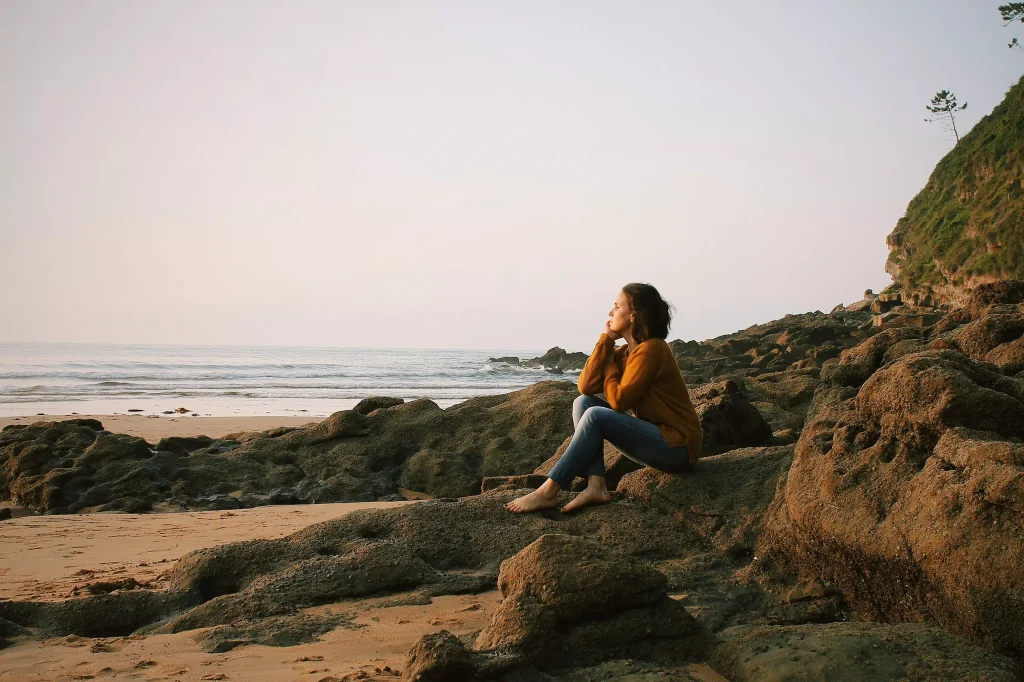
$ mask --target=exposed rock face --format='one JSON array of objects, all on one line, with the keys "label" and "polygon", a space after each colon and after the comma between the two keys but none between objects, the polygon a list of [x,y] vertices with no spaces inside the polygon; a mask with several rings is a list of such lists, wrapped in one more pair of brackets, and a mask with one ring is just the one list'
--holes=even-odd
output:
[{"label": "exposed rock face", "polygon": [[444,410],[426,398],[362,414],[354,410],[342,411],[311,427],[232,435],[217,441],[207,438],[163,440],[155,449],[142,439],[105,432],[96,420],[75,420],[6,427],[0,434],[0,493],[29,508],[49,513],[68,513],[90,507],[133,512],[148,511],[155,502],[169,502],[192,508],[233,508],[271,503],[350,501],[398,498],[398,485],[440,496],[456,496],[478,492],[483,477],[520,474],[536,468],[572,432],[571,407],[577,392],[570,382],[546,381],[509,394],[474,398]]},{"label": "exposed rock face", "polygon": [[956,348],[957,341],[975,357],[986,358],[992,349],[1011,342],[1007,329],[1019,329],[1011,314],[990,322],[987,316],[1006,313],[1005,304],[960,312],[952,324],[906,338],[884,332],[846,353],[835,372],[822,371],[822,378],[833,382],[817,390],[787,481],[776,502],[765,546],[758,553],[788,564],[802,573],[835,581],[853,607],[872,620],[929,621],[990,648],[1024,652],[1024,534],[1020,521],[1024,505],[1024,444],[1024,382],[1002,374],[994,363],[978,362]]},{"label": "exposed rock face", "polygon": [[973,127],[937,165],[924,188],[908,205],[906,212],[887,239],[890,251],[886,269],[903,289],[905,300],[918,302],[964,304],[973,288],[980,284],[1006,278],[1024,279],[1024,142],[1024,82],[1024,78],[1009,90],[1003,102]]},{"label": "exposed rock face", "polygon": [[966,641],[932,626],[919,624],[888,625],[873,623],[832,623],[821,625],[781,626],[739,626],[723,631],[721,642],[712,655],[712,665],[732,682],[817,682],[823,680],[842,680],[846,682],[875,682],[879,680],[900,680],[911,682],[1011,682],[1017,679],[1011,659],[984,651]]}]

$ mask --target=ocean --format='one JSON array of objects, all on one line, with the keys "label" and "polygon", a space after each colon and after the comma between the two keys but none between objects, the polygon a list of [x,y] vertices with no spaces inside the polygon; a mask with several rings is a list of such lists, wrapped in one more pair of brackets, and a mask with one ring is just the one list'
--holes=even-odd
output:
[{"label": "ocean", "polygon": [[547,379],[576,380],[576,374],[557,375],[543,371],[487,362],[490,357],[514,356],[525,359],[541,356],[544,350],[480,350],[191,346],[0,343],[0,416],[48,414],[160,414],[180,407],[205,416],[324,415],[350,408],[367,396],[388,396],[408,399],[429,398],[444,408],[476,396],[507,393]]}]

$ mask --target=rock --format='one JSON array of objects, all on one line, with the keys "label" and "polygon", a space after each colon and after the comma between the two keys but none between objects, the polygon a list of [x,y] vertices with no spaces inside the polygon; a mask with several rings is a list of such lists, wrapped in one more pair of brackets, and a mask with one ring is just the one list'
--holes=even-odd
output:
[{"label": "rock", "polygon": [[431,449],[425,449],[418,452],[405,462],[404,470],[399,479],[398,485],[407,489],[425,493],[435,498],[455,498],[475,494],[481,490],[481,481],[474,474],[468,460],[470,456],[458,453],[439,452]]},{"label": "rock", "polygon": [[156,450],[161,451],[173,452],[178,454],[185,455],[190,452],[202,448],[207,447],[213,443],[215,440],[207,436],[194,436],[192,437],[169,437],[163,438],[157,443]]},{"label": "rock", "polygon": [[902,328],[882,331],[854,347],[842,352],[838,361],[831,360],[824,363],[821,369],[820,376],[821,381],[846,386],[858,387],[882,365],[884,356],[892,345],[908,339],[919,339],[923,336],[921,330],[914,328]]},{"label": "rock", "polygon": [[174,410],[175,413],[184,414],[192,412],[189,408],[179,407]]},{"label": "rock", "polygon": [[377,409],[385,409],[403,404],[406,400],[398,398],[379,396],[365,398],[361,400],[354,406],[353,411],[362,415],[367,415]]},{"label": "rock", "polygon": [[858,388],[821,387],[815,395],[785,487],[773,505],[758,554],[800,573],[834,582],[863,617],[891,621],[927,621],[991,649],[1024,653],[1024,534],[1020,522],[1024,497],[1024,480],[1019,474],[1024,458],[1024,383],[1000,374],[994,366],[976,362],[955,350],[928,350],[901,356],[874,373]]},{"label": "rock", "polygon": [[504,356],[500,357],[494,358],[489,358],[488,361],[490,363],[498,363],[518,365],[520,362],[520,358],[513,356]]},{"label": "rock", "polygon": [[424,635],[410,651],[402,679],[408,682],[462,682],[475,677],[475,668],[473,658],[470,653],[458,638],[447,630]]},{"label": "rock", "polygon": [[685,660],[696,655],[702,644],[699,628],[683,607],[667,596],[665,575],[589,540],[562,535],[544,535],[502,564],[497,583],[503,598],[489,625],[478,635],[474,650],[514,651],[541,668],[579,666],[610,659],[639,657],[657,662]]},{"label": "rock", "polygon": [[218,441],[205,437],[163,439],[155,449],[140,438],[103,432],[99,421],[82,419],[11,426],[0,432],[0,489],[22,506],[48,513],[72,513],[87,507],[142,511],[161,501],[193,508],[235,508],[242,503],[221,498],[231,492],[242,499],[280,504],[393,499],[400,485],[437,496],[455,496],[476,493],[484,477],[518,475],[535,469],[572,433],[571,411],[577,388],[569,382],[545,381],[512,393],[471,399],[445,410],[425,398],[362,414],[352,410],[341,411],[310,427],[273,429],[259,433],[231,435]]},{"label": "rock", "polygon": [[731,379],[711,384],[707,384],[691,391],[691,400],[700,419],[703,432],[702,457],[718,454],[735,448],[770,444],[772,435],[772,429],[744,394],[741,385]]},{"label": "rock", "polygon": [[793,446],[738,449],[719,455],[701,459],[693,472],[679,475],[667,474],[648,468],[624,476],[617,487],[620,492],[653,505],[665,513],[695,529],[721,552],[734,556],[752,555],[761,531],[767,511],[779,488],[784,485],[793,456]]},{"label": "rock", "polygon": [[487,477],[483,479],[480,491],[482,493],[501,488],[504,489],[534,489],[540,486],[547,480],[547,476],[532,474],[527,475],[494,477]]},{"label": "rock", "polygon": [[203,630],[194,638],[207,653],[223,653],[245,645],[254,645],[288,647],[319,640],[320,636],[338,628],[349,629],[357,629],[362,626],[354,623],[354,612],[302,612],[251,620],[241,619],[229,625],[221,625]]},{"label": "rock", "polygon": [[846,682],[874,682],[878,680],[904,680],[916,682],[1011,682],[1017,679],[1012,660],[982,650],[966,641],[932,626],[920,624],[895,625],[853,622],[792,626],[737,626],[721,632],[721,642],[712,652],[711,663],[715,670],[734,682],[816,682],[822,680],[842,680]]},{"label": "rock", "polygon": [[568,353],[563,349],[556,346],[550,349],[543,355],[539,357],[521,361],[520,365],[524,367],[532,367],[544,369],[552,369],[564,371],[581,371],[585,365],[588,358],[588,354],[581,352]]}]

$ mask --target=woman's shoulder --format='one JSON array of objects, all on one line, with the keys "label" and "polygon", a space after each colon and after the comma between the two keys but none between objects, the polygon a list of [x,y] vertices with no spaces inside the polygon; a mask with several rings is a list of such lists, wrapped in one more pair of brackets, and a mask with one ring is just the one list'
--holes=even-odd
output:
[{"label": "woman's shoulder", "polygon": [[647,352],[655,351],[656,352],[662,352],[666,350],[671,354],[671,349],[666,340],[659,337],[653,337],[646,340],[637,346],[639,348],[643,346]]},{"label": "woman's shoulder", "polygon": [[665,340],[658,337],[653,337],[642,342],[636,346],[634,353],[641,354],[649,358],[660,358],[666,355],[674,358],[670,347]]}]

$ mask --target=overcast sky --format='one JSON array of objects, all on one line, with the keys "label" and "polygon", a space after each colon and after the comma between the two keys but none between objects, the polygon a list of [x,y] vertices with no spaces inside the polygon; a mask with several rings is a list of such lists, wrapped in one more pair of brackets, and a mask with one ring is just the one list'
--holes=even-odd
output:
[{"label": "overcast sky", "polygon": [[932,94],[947,87],[968,103],[961,131],[992,110],[1024,70],[1024,56],[1005,47],[1024,27],[1002,27],[995,0],[647,2],[135,2],[0,1],[0,341],[28,341],[480,348],[591,349],[618,290],[629,281],[652,282],[677,309],[669,338],[704,339],[795,313],[852,302],[887,285],[885,238],[953,140],[951,134],[923,120]]}]

